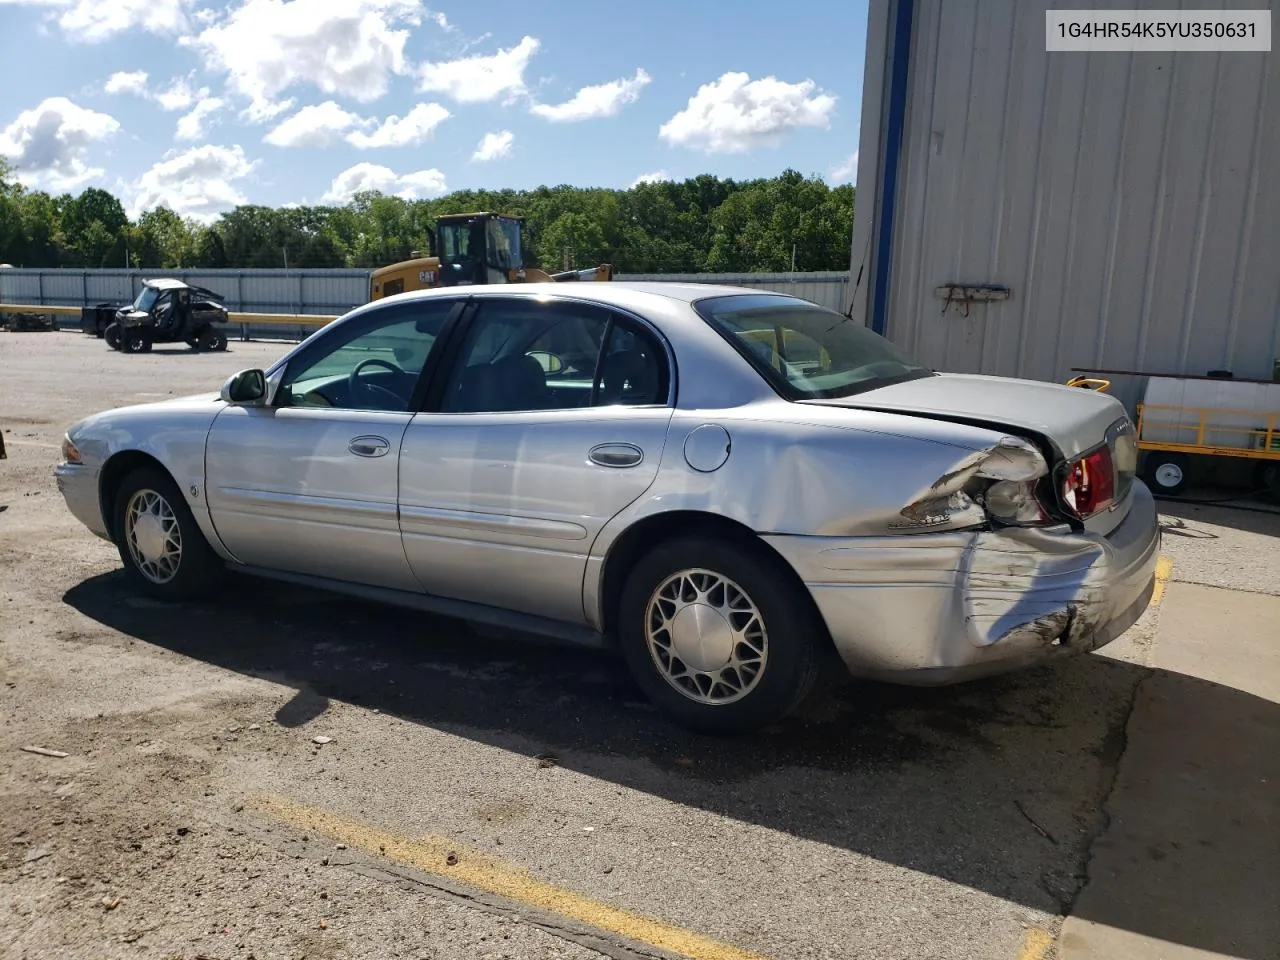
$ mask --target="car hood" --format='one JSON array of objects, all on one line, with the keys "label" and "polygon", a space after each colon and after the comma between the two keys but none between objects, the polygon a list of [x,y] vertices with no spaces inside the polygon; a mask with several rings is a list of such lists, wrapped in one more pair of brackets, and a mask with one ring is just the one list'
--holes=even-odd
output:
[{"label": "car hood", "polygon": [[965,374],[938,374],[867,391],[848,398],[814,401],[821,404],[902,413],[926,417],[1032,431],[1051,440],[1065,457],[1070,460],[1105,441],[1108,428],[1125,415],[1124,407],[1113,397],[1090,390],[1040,381]]}]

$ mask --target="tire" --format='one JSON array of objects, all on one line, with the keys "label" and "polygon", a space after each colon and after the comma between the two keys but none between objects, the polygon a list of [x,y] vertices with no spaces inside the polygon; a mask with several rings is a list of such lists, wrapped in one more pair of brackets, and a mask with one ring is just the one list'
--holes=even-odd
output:
[{"label": "tire", "polygon": [[198,344],[200,350],[211,351],[221,351],[226,349],[227,345],[227,339],[225,334],[211,327],[207,327],[198,335]]},{"label": "tire", "polygon": [[1270,462],[1264,463],[1259,472],[1260,486],[1274,499],[1280,501],[1280,462]]},{"label": "tire", "polygon": [[1183,491],[1189,484],[1189,459],[1183,454],[1154,451],[1148,453],[1144,465],[1144,479],[1156,495],[1175,495]]},{"label": "tire", "polygon": [[121,333],[120,340],[120,348],[123,353],[139,353],[148,350],[148,341],[140,332],[126,330]]},{"label": "tire", "polygon": [[[810,598],[781,559],[769,555],[764,547],[697,535],[662,544],[638,561],[625,582],[617,611],[618,638],[627,667],[650,700],[673,720],[696,731],[714,733],[746,733],[778,720],[796,708],[810,692],[818,674],[819,654],[827,632]],[[675,629],[657,627],[650,642],[650,624],[678,607],[670,622],[684,619],[685,654],[706,656],[700,664],[688,663],[662,652],[681,643]],[[705,624],[698,647],[688,646],[695,636],[694,617]],[[736,669],[728,665],[728,656],[738,655],[747,663]],[[730,604],[737,610],[727,617],[715,609]],[[736,646],[726,626],[740,629]],[[746,611],[754,607],[754,623]],[[692,672],[692,668],[705,668],[711,672]]]},{"label": "tire", "polygon": [[[113,525],[114,537],[124,568],[132,583],[143,592],[158,599],[177,601],[207,596],[218,586],[225,571],[223,563],[209,546],[176,484],[168,474],[154,466],[138,467],[126,475],[117,492],[113,506]],[[133,518],[139,514],[156,518],[154,522],[144,519],[141,528]]]},{"label": "tire", "polygon": [[104,332],[104,338],[107,345],[114,350],[119,350],[121,347],[121,330],[118,324],[113,322],[107,326]]}]

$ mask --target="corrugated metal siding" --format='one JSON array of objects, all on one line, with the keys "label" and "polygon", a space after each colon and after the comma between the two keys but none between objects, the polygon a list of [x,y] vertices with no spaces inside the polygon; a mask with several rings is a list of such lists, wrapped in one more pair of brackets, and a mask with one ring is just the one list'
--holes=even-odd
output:
[{"label": "corrugated metal siding", "polygon": [[[339,314],[367,301],[369,270],[184,270],[168,271],[0,269],[0,302],[76,306],[103,301],[132,301],[145,278],[173,276],[222,294],[229,310],[245,312]],[[726,284],[783,292],[843,311],[849,275],[843,271],[801,273],[616,275],[618,280]]]},{"label": "corrugated metal siding", "polygon": [[820,271],[801,273],[667,274],[616,274],[618,281],[646,281],[719,284],[768,290],[788,294],[843,312],[847,304],[846,297],[849,275],[848,271]]},{"label": "corrugated metal siding", "polygon": [[222,295],[230,311],[276,313],[341,314],[367,301],[369,271],[353,269],[275,270],[113,270],[23,269],[0,269],[0,302],[76,306],[106,301],[117,302],[132,301],[146,278],[176,277],[194,285],[204,286]]},{"label": "corrugated metal siding", "polygon": [[[1272,53],[1045,53],[1045,10],[1081,4],[993,0],[921,0],[916,3],[909,96],[894,241],[887,334],[936,369],[1062,381],[1078,366],[1179,373],[1225,368],[1245,377],[1267,377],[1280,350],[1280,142],[1280,70]],[[934,287],[951,283],[998,283],[1012,288],[1011,300],[943,311]],[[1098,7],[1168,9],[1169,3],[1124,3]],[[1135,400],[1136,381],[1116,382],[1122,399]],[[1231,8],[1268,8],[1258,0],[1233,0]]]}]

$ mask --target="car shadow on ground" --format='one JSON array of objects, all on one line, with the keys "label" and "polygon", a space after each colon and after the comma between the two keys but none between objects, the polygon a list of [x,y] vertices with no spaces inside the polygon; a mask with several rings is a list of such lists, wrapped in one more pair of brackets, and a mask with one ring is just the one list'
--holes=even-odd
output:
[{"label": "car shadow on ground", "polygon": [[1159,512],[1166,533],[1201,538],[1215,536],[1204,529],[1206,524],[1265,536],[1280,537],[1280,504],[1262,499],[1234,501],[1235,507],[1210,503],[1201,504],[1162,497],[1158,504]]},{"label": "car shadow on ground", "polygon": [[[1007,677],[934,690],[843,682],[821,692],[802,715],[752,737],[722,738],[695,735],[670,725],[646,705],[614,655],[482,637],[455,621],[358,602],[280,584],[237,579],[225,600],[191,609],[138,599],[119,572],[97,576],[70,589],[63,599],[83,614],[131,637],[233,671],[285,684],[298,692],[275,717],[283,726],[303,726],[340,700],[531,757],[552,753],[563,767],[625,787],[919,871],[1039,910],[1069,912],[1088,875],[1090,845],[1108,824],[1104,804],[1125,746],[1127,719],[1140,681],[1162,673],[1100,656],[1087,656]],[[1211,875],[1215,904],[1234,903],[1236,918],[1208,915],[1195,883],[1178,885],[1176,909],[1145,910],[1140,904],[1167,896],[1161,889],[1107,903],[1086,919],[1188,946],[1254,960],[1277,956],[1260,923],[1256,877],[1220,870]],[[1231,688],[1198,680],[1173,686],[1189,715],[1236,714],[1274,730],[1280,706]],[[1259,777],[1278,777],[1277,757],[1256,755]],[[1229,795],[1220,817],[1250,817],[1250,808],[1232,809]]]}]

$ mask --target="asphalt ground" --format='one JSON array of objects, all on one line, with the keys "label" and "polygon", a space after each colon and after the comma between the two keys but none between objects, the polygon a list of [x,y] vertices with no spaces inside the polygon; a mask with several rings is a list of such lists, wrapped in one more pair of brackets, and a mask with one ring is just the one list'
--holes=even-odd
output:
[{"label": "asphalt ground", "polygon": [[[681,956],[703,958],[1047,958],[1057,956],[1063,918],[1085,908],[1095,841],[1104,833],[1138,686],[1158,672],[1150,655],[1168,598],[1185,581],[1222,590],[1224,617],[1232,590],[1280,595],[1276,548],[1280,517],[1181,504],[1163,506],[1167,584],[1139,624],[1104,652],[1017,674],[935,691],[842,681],[825,690],[797,717],[749,739],[697,737],[660,719],[611,656],[480,634],[460,622],[239,578],[217,602],[179,607],[142,599],[127,589],[114,548],[90,535],[65,509],[51,477],[63,429],[78,416],[117,405],[216,389],[236,369],[267,365],[287,344],[233,342],[224,354],[160,347],[148,355],[123,356],[78,333],[0,334],[0,423],[10,455],[0,468],[0,957],[26,958],[504,958]],[[1215,949],[1218,943],[1158,911],[1099,909],[1109,925],[1190,948]],[[1245,694],[1219,684],[1222,699]]]}]

